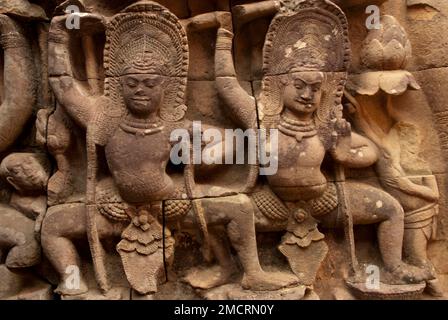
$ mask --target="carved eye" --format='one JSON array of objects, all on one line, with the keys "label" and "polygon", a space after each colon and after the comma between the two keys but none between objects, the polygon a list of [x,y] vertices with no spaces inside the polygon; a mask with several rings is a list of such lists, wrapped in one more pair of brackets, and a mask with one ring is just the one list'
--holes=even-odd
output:
[{"label": "carved eye", "polygon": [[134,79],[130,79],[126,81],[126,85],[131,88],[135,88],[137,85],[137,81],[133,80]]},{"label": "carved eye", "polygon": [[303,89],[305,87],[305,83],[304,82],[300,80],[296,80],[294,83],[295,88],[298,89]]},{"label": "carved eye", "polygon": [[156,81],[149,79],[147,79],[143,82],[146,87],[151,88],[155,87],[156,85]]}]

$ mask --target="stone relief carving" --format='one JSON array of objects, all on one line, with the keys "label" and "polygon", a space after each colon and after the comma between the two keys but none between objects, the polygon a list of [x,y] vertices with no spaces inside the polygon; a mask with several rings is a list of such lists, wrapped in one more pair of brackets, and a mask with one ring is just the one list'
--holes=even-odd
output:
[{"label": "stone relief carving", "polygon": [[[428,146],[430,137],[437,137],[442,107],[430,104],[428,81],[437,87],[442,79],[429,79],[406,69],[413,58],[412,43],[401,18],[383,14],[380,29],[353,36],[350,27],[358,21],[346,9],[365,5],[365,1],[293,0],[271,1],[214,1],[212,6],[184,1],[128,1],[122,4],[87,1],[42,1],[42,8],[27,1],[0,2],[0,32],[3,51],[0,132],[2,192],[0,211],[0,278],[7,280],[0,288],[0,298],[51,299],[52,291],[63,299],[286,299],[339,298],[338,291],[351,298],[443,298],[446,290],[443,259],[446,207],[444,141],[435,140]],[[80,7],[80,29],[66,27],[68,4]],[[194,159],[213,149],[215,162],[175,162],[174,157]],[[378,287],[369,287],[368,265],[379,269]],[[245,134],[246,143],[235,145],[229,129]],[[251,141],[255,141],[256,162],[250,162]],[[236,163],[234,152],[245,152],[244,162]],[[406,110],[407,102],[415,105],[416,115]],[[22,279],[12,274],[15,269],[25,270]],[[275,163],[275,172],[263,174]],[[214,139],[203,138],[212,131]],[[263,151],[270,162],[262,161]]]},{"label": "stone relief carving", "polygon": [[[411,45],[404,30],[393,16],[384,16],[382,28],[376,31],[370,32],[363,45],[363,64],[368,71],[353,77],[348,89],[352,88],[358,94],[365,97],[382,95],[385,99],[385,105],[378,106],[373,100],[368,98],[364,101],[357,101],[350,93],[346,93],[350,101],[354,103],[350,105],[354,116],[355,122],[367,137],[373,140],[380,149],[379,161],[375,165],[379,180],[384,189],[396,198],[404,209],[404,233],[403,250],[404,256],[411,264],[427,268],[435,279],[427,281],[427,285],[432,294],[438,296],[443,295],[436,278],[436,272],[427,257],[426,249],[428,240],[435,235],[436,218],[438,211],[438,203],[440,196],[436,178],[433,174],[427,161],[421,157],[421,133],[417,124],[406,121],[394,106],[393,95],[401,95],[409,89],[418,91],[420,87],[411,73],[403,70],[411,55]],[[380,123],[370,110],[372,105],[386,116],[389,123]]]}]

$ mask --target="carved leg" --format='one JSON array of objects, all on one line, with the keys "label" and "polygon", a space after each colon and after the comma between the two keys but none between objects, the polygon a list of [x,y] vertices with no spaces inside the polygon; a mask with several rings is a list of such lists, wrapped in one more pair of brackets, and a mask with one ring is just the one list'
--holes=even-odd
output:
[{"label": "carved leg", "polygon": [[[86,216],[84,204],[68,204],[51,207],[48,211],[43,222],[41,237],[42,246],[44,253],[58,273],[60,278],[60,283],[55,292],[65,295],[79,295],[88,291],[88,288],[82,272],[79,273],[80,277],[80,287],[72,289],[67,287],[66,282],[73,271],[68,271],[74,266],[81,270],[81,260],[76,248],[72,241],[76,239],[83,239],[87,241],[86,232]],[[98,213],[97,220],[98,233],[101,239],[110,237],[119,236],[124,228],[124,224],[112,222]]]},{"label": "carved leg", "polygon": [[237,272],[237,269],[234,262],[231,254],[230,247],[228,241],[225,237],[225,230],[211,230],[210,235],[210,243],[216,258],[222,270],[222,276],[225,281],[220,284],[225,284],[233,274]]},{"label": "carved leg", "polygon": [[[424,229],[404,229],[404,236],[403,251],[405,259],[410,263],[417,266],[426,267],[429,263],[427,255],[427,244],[428,240]],[[433,226],[429,226],[430,229]]]},{"label": "carved leg", "polygon": [[444,294],[439,281],[437,278],[437,274],[434,267],[427,257],[427,249],[428,239],[432,231],[432,224],[424,228],[416,229],[405,229],[404,234],[403,253],[406,261],[413,265],[427,269],[435,279],[427,281],[426,291],[431,295],[437,297],[442,297]]},{"label": "carved leg", "polygon": [[73,178],[71,174],[72,167],[69,159],[67,153],[70,147],[73,146],[73,134],[66,125],[67,120],[64,121],[65,116],[59,105],[54,114],[49,117],[48,122],[48,132],[47,143],[49,151],[55,158],[57,165],[57,170],[54,175],[50,178],[48,185],[48,196],[50,205],[58,204],[69,196],[73,191]]},{"label": "carved leg", "polygon": [[26,217],[21,213],[17,211],[13,208],[6,205],[0,205],[0,247],[4,250],[5,258],[5,263],[8,268],[22,268],[34,266],[40,262],[41,254],[40,246],[34,236],[34,221]]},{"label": "carved leg", "polygon": [[238,271],[232,257],[229,244],[226,235],[226,230],[221,226],[209,228],[209,238],[211,247],[218,264],[214,266],[205,268],[198,267],[192,269],[184,279],[188,283],[194,288],[209,289],[228,283],[233,275]]},{"label": "carved leg", "polygon": [[[355,225],[363,225],[378,224],[377,235],[380,252],[386,269],[391,272],[395,280],[410,283],[419,283],[432,278],[431,274],[426,270],[404,263],[402,259],[404,228],[404,212],[399,202],[389,194],[382,190],[365,184],[353,182],[346,182],[346,193],[347,201]],[[323,226],[331,228],[341,228],[344,226],[342,217],[338,217],[338,212],[336,210],[328,215],[317,217]]]},{"label": "carved leg", "polygon": [[243,288],[254,290],[277,290],[294,284],[298,282],[295,276],[287,274],[267,273],[263,271],[260,264],[258,255],[255,231],[254,210],[251,200],[245,195],[240,195],[218,199],[204,199],[202,202],[207,214],[207,219],[210,225],[217,224],[226,224],[227,233],[231,242],[237,253],[244,270],[244,275],[242,283]]},{"label": "carved leg", "polygon": [[405,264],[402,260],[402,256],[404,229],[404,212],[399,202],[389,194],[379,189],[366,185],[358,183],[347,183],[347,195],[352,211],[354,224],[359,225],[374,224],[378,224],[377,234],[379,247],[385,267],[397,278],[410,283],[417,283],[433,278],[428,271]]},{"label": "carved leg", "polygon": [[66,285],[71,274],[68,271],[74,266],[81,270],[81,262],[77,250],[72,241],[74,239],[85,237],[86,230],[85,217],[85,206],[82,204],[64,205],[50,208],[43,222],[41,234],[41,242],[44,253],[55,269],[61,279],[55,292],[64,295],[77,295],[88,292],[88,288],[85,280],[81,272],[79,272],[80,280],[80,284],[79,288],[70,288]]}]

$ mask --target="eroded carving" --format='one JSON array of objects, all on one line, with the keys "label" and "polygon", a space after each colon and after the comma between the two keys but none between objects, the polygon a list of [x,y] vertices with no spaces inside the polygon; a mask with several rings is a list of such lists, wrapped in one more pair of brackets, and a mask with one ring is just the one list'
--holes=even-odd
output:
[{"label": "eroded carving", "polygon": [[[384,22],[380,30],[369,33],[364,43],[363,49],[364,55],[363,66],[368,70],[359,75],[352,77],[350,86],[359,98],[357,99],[347,92],[355,122],[359,128],[368,137],[376,143],[380,150],[380,154],[376,167],[380,182],[384,189],[398,200],[404,209],[404,235],[403,248],[404,258],[411,264],[427,269],[434,278],[436,273],[434,268],[428,259],[426,249],[428,241],[435,235],[434,227],[438,211],[439,191],[436,178],[433,174],[427,161],[421,157],[422,136],[418,125],[405,120],[402,114],[394,105],[392,96],[405,94],[408,89],[419,90],[420,88],[413,75],[404,69],[411,56],[411,47],[405,31],[395,18],[391,16],[381,17]],[[429,279],[427,286],[428,291],[437,296],[442,296],[437,279]],[[388,122],[380,123],[378,116],[373,115],[373,107],[385,116]],[[378,105],[374,97],[384,97],[386,104]]]},{"label": "eroded carving", "polygon": [[[42,8],[25,0],[0,1],[0,44],[2,48],[0,91],[0,298],[50,299],[53,291],[64,299],[163,299],[167,298],[246,299],[411,298],[444,297],[446,270],[446,147],[445,68],[422,70],[447,65],[431,48],[418,29],[422,20],[444,33],[443,4],[428,12],[426,1],[342,0],[268,0],[237,3],[227,0],[189,1],[98,1],[94,0],[38,1]],[[360,30],[365,25],[364,6],[384,4],[380,29]],[[67,28],[67,5],[76,5],[81,11],[79,28]],[[246,144],[229,144],[226,128],[245,135]],[[223,161],[189,163],[213,149]],[[211,140],[205,137],[209,129],[216,133]],[[378,271],[377,287],[369,286]],[[242,162],[235,152],[245,151]],[[434,51],[444,51],[441,44]]]},{"label": "eroded carving", "polygon": [[[371,166],[379,159],[378,149],[373,142],[351,131],[351,126],[342,116],[341,100],[350,56],[347,34],[347,23],[344,15],[338,7],[323,1],[304,1],[294,6],[294,10],[278,14],[271,23],[264,48],[264,76],[258,104],[261,126],[267,128],[278,128],[280,133],[278,150],[279,168],[277,173],[266,178],[273,193],[269,197],[278,197],[290,208],[286,226],[286,232],[279,249],[288,259],[293,272],[307,285],[312,285],[317,271],[327,252],[323,237],[317,228],[318,222],[328,227],[344,227],[349,241],[352,268],[355,276],[351,281],[359,281],[359,268],[354,249],[353,225],[378,224],[378,242],[385,267],[393,277],[393,282],[418,283],[432,277],[427,271],[408,265],[402,261],[403,226],[403,210],[398,201],[381,189],[360,183],[345,180],[344,168],[361,168]],[[228,31],[221,29],[218,33],[216,54],[218,91],[227,103],[230,112],[240,119],[246,119],[254,100],[241,89],[235,76],[229,43],[233,35]],[[323,173],[321,168],[324,157],[328,151],[336,163],[335,171]]]}]

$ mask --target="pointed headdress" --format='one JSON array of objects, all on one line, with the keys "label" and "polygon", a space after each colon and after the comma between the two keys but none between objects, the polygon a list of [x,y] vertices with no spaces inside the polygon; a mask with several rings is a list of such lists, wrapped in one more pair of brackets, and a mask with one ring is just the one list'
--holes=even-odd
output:
[{"label": "pointed headdress", "polygon": [[164,98],[160,113],[163,120],[168,121],[177,121],[182,119],[186,113],[185,98],[189,62],[188,43],[186,32],[175,15],[159,4],[151,1],[141,1],[127,7],[120,13],[114,16],[106,28],[106,42],[104,58],[106,82],[105,89],[106,95],[119,105],[123,105],[120,92],[119,77],[131,73],[156,74],[166,77]]},{"label": "pointed headdress", "polygon": [[260,97],[260,115],[263,127],[274,127],[283,109],[281,77],[294,72],[309,72],[316,71],[325,73],[325,80],[322,87],[323,93],[322,100],[315,117],[315,121],[323,139],[327,140],[330,133],[325,132],[331,119],[337,112],[341,113],[340,107],[350,61],[350,44],[348,36],[348,23],[345,15],[339,7],[329,0],[281,0],[282,8],[272,21],[267,34],[263,52],[263,72],[262,89]]}]

